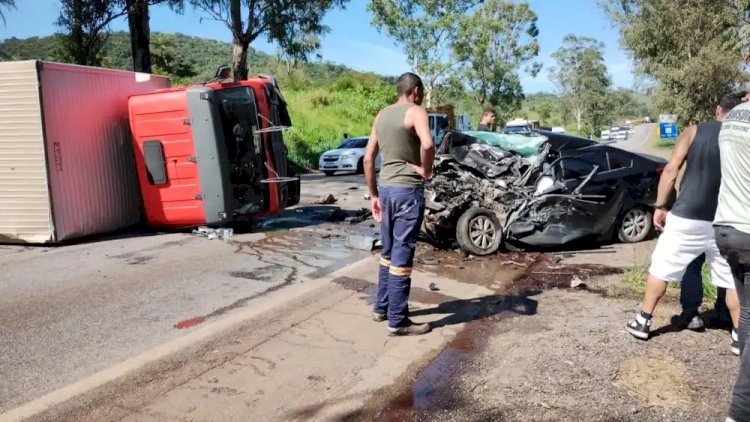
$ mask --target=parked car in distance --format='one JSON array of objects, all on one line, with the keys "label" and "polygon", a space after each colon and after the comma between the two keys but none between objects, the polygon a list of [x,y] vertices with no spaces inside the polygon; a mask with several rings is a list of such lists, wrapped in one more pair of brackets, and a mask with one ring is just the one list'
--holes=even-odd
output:
[{"label": "parked car in distance", "polygon": [[[353,172],[356,174],[364,174],[364,165],[363,161],[368,140],[368,137],[345,138],[336,149],[327,151],[321,154],[319,161],[319,169],[327,176],[332,176],[337,172]],[[381,159],[380,154],[378,154],[375,161],[375,167],[376,171],[380,171]]]}]

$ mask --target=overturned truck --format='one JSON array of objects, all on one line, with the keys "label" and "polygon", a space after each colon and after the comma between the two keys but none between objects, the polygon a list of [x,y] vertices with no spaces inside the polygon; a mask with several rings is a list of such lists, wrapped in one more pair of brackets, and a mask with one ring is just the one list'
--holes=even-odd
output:
[{"label": "overturned truck", "polygon": [[502,246],[510,250],[520,250],[529,247],[556,247],[578,241],[617,239],[624,242],[639,242],[652,235],[652,216],[659,176],[666,163],[664,159],[629,152],[582,138],[542,131],[525,135],[514,135],[479,132],[453,132],[446,133],[437,154],[432,177],[426,186],[426,206],[424,232],[434,240],[455,239],[461,249],[474,255],[487,255],[495,252]]}]

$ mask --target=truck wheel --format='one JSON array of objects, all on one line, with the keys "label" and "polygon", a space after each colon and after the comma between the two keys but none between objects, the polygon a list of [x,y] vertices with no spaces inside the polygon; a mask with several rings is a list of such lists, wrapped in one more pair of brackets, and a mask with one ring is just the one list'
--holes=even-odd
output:
[{"label": "truck wheel", "polygon": [[479,256],[486,256],[494,253],[498,250],[503,239],[502,227],[495,214],[488,210],[483,208],[473,207],[462,214],[458,221],[456,229],[456,239],[461,249],[471,254]]}]

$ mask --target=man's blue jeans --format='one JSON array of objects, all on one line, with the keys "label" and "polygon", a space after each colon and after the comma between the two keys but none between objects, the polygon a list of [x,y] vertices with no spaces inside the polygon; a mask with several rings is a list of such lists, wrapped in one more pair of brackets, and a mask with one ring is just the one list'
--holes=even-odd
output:
[{"label": "man's blue jeans", "polygon": [[424,192],[422,188],[411,188],[385,185],[380,187],[379,196],[382,211],[381,234],[382,250],[379,271],[379,277],[377,298],[374,308],[374,312],[387,315],[389,327],[395,328],[408,324],[408,300],[410,289],[412,269],[417,240],[424,216]]}]

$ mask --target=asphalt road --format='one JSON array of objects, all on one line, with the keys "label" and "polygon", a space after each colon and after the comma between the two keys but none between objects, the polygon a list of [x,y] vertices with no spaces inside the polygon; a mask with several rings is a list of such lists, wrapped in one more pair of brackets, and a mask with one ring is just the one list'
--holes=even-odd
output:
[{"label": "asphalt road", "polygon": [[[247,309],[264,300],[264,293],[322,276],[348,263],[370,256],[369,252],[356,251],[344,247],[346,234],[353,231],[375,232],[368,222],[360,226],[326,221],[336,209],[351,211],[369,207],[362,175],[333,176],[308,175],[303,177],[302,204],[278,217],[264,221],[245,233],[238,232],[228,242],[197,237],[188,232],[176,233],[134,232],[107,238],[98,238],[60,247],[25,247],[0,245],[0,377],[0,413],[6,411],[190,332],[196,324],[219,319],[238,309]],[[647,148],[654,125],[643,125],[628,141],[618,142],[617,147],[637,151]],[[320,205],[314,203],[330,194],[336,198],[336,204]]]},{"label": "asphalt road", "polygon": [[[318,277],[371,254],[346,248],[344,233],[352,230],[351,224],[326,222],[336,209],[355,210],[369,204],[362,197],[363,176],[339,176],[331,178],[312,175],[303,178],[303,199],[299,206],[244,233],[237,233],[227,241],[197,237],[189,232],[171,233],[138,232],[56,247],[28,247],[0,245],[0,393],[0,413],[190,332],[192,324],[218,319],[238,308],[251,306],[263,300],[263,293]],[[312,203],[329,192],[339,199],[336,204],[325,206]],[[356,230],[368,230],[368,225]]]}]

